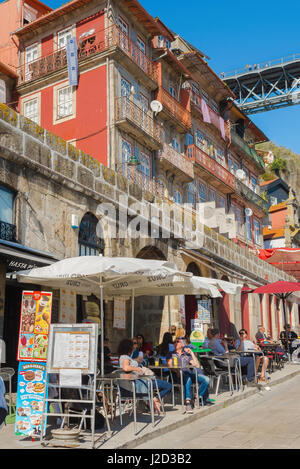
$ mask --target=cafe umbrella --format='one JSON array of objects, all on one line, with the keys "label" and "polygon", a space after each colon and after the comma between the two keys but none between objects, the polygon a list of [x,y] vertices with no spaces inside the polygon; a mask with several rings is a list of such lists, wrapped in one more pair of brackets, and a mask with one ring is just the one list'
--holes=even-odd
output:
[{"label": "cafe umbrella", "polygon": [[274,294],[278,298],[282,300],[284,316],[284,325],[286,326],[287,322],[286,313],[286,300],[291,294],[295,292],[300,291],[300,282],[282,281],[278,281],[271,283],[259,287],[255,289],[252,293],[263,294]]}]

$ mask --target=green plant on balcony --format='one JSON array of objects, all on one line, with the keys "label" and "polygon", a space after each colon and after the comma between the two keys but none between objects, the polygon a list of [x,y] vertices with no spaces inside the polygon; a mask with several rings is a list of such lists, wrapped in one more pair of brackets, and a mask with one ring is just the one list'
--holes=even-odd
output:
[{"label": "green plant on balcony", "polygon": [[287,164],[286,160],[280,157],[276,157],[273,162],[270,166],[270,169],[275,172],[281,171],[285,171],[287,168]]}]

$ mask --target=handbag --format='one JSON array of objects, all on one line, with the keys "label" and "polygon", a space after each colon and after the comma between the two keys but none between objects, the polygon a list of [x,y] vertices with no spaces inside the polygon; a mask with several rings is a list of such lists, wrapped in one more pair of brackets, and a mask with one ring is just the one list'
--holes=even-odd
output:
[{"label": "handbag", "polygon": [[147,376],[154,376],[154,372],[150,369],[146,367],[143,366],[141,367],[144,375]]}]

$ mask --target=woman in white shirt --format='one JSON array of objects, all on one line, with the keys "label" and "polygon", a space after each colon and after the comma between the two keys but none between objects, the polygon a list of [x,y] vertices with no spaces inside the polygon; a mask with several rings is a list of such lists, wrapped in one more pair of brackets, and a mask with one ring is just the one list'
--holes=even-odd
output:
[{"label": "woman in white shirt", "polygon": [[[240,329],[239,334],[240,340],[235,340],[235,346],[237,351],[248,352],[250,353],[254,351],[261,351],[260,347],[253,342],[251,340],[247,339],[248,333],[246,329]],[[256,374],[261,363],[262,367],[260,379],[257,381],[262,382],[266,381],[265,372],[268,366],[269,360],[267,356],[261,355],[256,355],[255,359],[256,367]]]}]

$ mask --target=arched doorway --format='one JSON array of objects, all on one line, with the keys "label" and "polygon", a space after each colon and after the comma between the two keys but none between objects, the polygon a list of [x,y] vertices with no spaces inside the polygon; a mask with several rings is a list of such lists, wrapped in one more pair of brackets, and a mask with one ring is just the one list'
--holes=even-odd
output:
[{"label": "arched doorway", "polygon": [[[134,317],[134,331],[135,335],[139,334],[143,334],[146,340],[154,344],[160,341],[161,330],[166,333],[168,329],[168,325],[163,326],[163,331],[162,329],[162,325],[164,305],[167,300],[164,296],[143,296],[135,298]],[[140,250],[136,257],[140,259],[166,260],[166,257],[158,247],[149,245],[151,246],[146,246]]]},{"label": "arched doorway", "polygon": [[[197,318],[198,308],[197,299],[195,295],[185,295],[185,312],[186,326],[186,330],[187,334],[190,334],[191,330],[191,320]],[[191,262],[188,266],[187,268],[187,272],[189,272],[196,276],[201,276],[201,274],[200,270],[198,266],[195,262]]]},{"label": "arched doorway", "polygon": [[[230,335],[231,333],[230,320],[230,309],[229,298],[229,294],[225,293],[226,292],[221,292],[222,296],[222,298],[220,298],[219,313],[219,322],[220,330],[221,334],[226,334]],[[222,276],[221,280],[228,281],[229,281],[228,277],[226,276]]]}]

